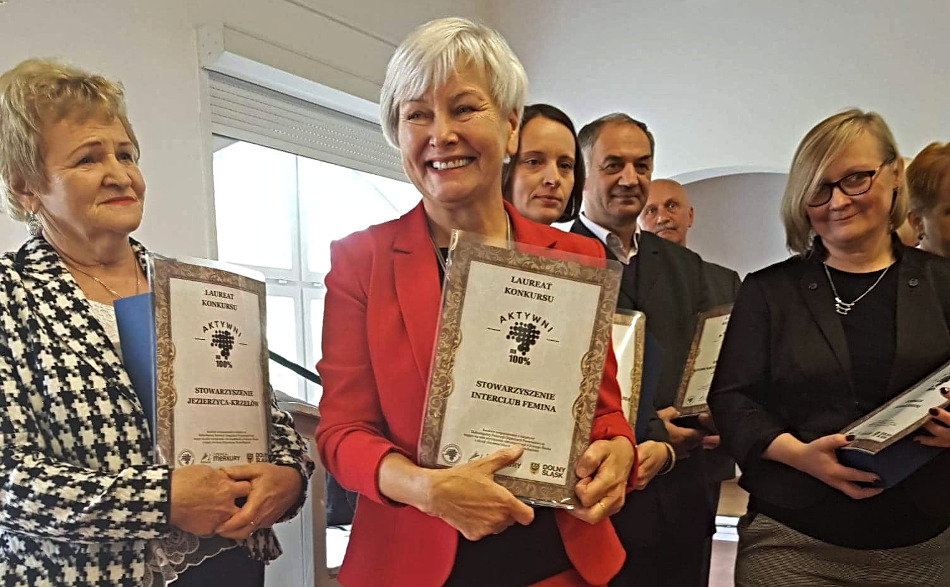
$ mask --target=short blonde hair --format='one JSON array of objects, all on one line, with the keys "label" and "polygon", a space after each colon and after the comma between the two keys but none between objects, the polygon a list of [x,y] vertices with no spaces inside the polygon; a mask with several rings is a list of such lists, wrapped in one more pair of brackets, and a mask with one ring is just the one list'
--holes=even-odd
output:
[{"label": "short blonde hair", "polygon": [[505,114],[516,111],[520,119],[527,91],[527,76],[524,68],[503,37],[495,30],[462,18],[444,18],[428,22],[415,29],[398,47],[388,64],[380,98],[382,130],[389,143],[398,149],[399,106],[404,101],[416,99],[436,85],[444,83],[451,73],[466,65],[473,65],[485,74],[493,102]]},{"label": "short blonde hair", "polygon": [[[810,196],[819,189],[824,175],[831,163],[848,147],[864,133],[869,133],[878,140],[885,161],[891,161],[899,165],[902,160],[894,138],[886,123],[877,113],[851,109],[829,117],[819,123],[808,132],[799,145],[793,158],[781,205],[781,217],[785,228],[787,248],[793,253],[805,254],[811,249],[814,233],[807,215],[807,202]],[[889,220],[892,229],[903,223],[907,210],[907,197],[905,185],[901,182],[891,208]]]},{"label": "short blonde hair", "polygon": [[935,207],[940,198],[940,189],[950,173],[950,143],[942,144],[935,142],[927,146],[916,156],[908,167],[906,171],[908,191],[911,209],[919,214],[927,214]]},{"label": "short blonde hair", "polygon": [[128,119],[122,86],[100,75],[92,74],[56,60],[28,59],[0,76],[0,191],[3,207],[13,220],[24,221],[28,215],[16,197],[14,189],[24,187],[34,190],[46,190],[48,178],[44,163],[44,147],[43,134],[46,126],[67,118],[89,119],[100,117],[109,120],[119,119],[135,148],[135,157],[138,158],[139,144]]}]

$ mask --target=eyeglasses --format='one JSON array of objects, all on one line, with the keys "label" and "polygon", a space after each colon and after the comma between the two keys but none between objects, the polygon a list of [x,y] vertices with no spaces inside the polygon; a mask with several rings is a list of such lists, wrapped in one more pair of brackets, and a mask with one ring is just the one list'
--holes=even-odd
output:
[{"label": "eyeglasses", "polygon": [[831,200],[834,188],[838,188],[842,193],[850,197],[860,196],[870,190],[875,179],[883,167],[894,161],[893,157],[886,160],[875,170],[861,171],[854,172],[835,182],[823,183],[811,196],[806,203],[810,207],[819,207],[825,205]]}]

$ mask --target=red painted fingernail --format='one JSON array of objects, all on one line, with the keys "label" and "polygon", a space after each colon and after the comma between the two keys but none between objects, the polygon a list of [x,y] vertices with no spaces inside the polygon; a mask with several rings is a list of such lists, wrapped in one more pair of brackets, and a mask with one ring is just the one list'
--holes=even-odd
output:
[{"label": "red painted fingernail", "polygon": [[846,437],[846,441],[849,442],[851,442],[855,440],[856,436],[853,434],[848,434]]},{"label": "red painted fingernail", "polygon": [[943,395],[948,395],[946,394],[950,393],[950,388],[946,387],[942,387],[940,390]]},{"label": "red painted fingernail", "polygon": [[930,415],[933,416],[938,416],[939,412],[937,409],[938,408],[930,408],[929,411]]}]

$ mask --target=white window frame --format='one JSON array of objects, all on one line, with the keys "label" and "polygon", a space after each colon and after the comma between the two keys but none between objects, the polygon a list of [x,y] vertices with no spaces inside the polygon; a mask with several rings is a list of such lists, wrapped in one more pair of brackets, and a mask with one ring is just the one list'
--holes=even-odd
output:
[{"label": "white window frame", "polygon": [[[218,138],[246,142],[408,183],[397,151],[386,142],[379,124],[369,121],[213,71],[208,71],[209,124],[212,135],[209,144],[226,144]],[[292,260],[290,269],[248,265],[266,276],[269,295],[293,296],[298,327],[296,355],[287,358],[313,370],[317,353],[313,339],[311,301],[324,298],[326,273],[310,270],[308,255],[311,235],[302,231],[303,207],[299,196],[295,201],[296,213],[290,223]],[[318,393],[315,385],[300,378],[297,396],[310,403],[316,403]]]}]

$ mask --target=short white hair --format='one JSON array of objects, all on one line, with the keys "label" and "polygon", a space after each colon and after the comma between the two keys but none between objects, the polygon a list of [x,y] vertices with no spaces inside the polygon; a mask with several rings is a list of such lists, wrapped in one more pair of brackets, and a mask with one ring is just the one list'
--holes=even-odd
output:
[{"label": "short white hair", "polygon": [[451,73],[466,65],[473,65],[484,73],[493,102],[505,115],[514,110],[520,119],[527,91],[527,76],[523,66],[502,36],[493,29],[466,19],[453,17],[432,20],[416,28],[398,47],[388,64],[380,98],[382,129],[389,143],[398,149],[399,110],[401,103],[418,98],[434,86],[445,82]]}]

